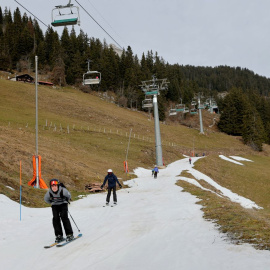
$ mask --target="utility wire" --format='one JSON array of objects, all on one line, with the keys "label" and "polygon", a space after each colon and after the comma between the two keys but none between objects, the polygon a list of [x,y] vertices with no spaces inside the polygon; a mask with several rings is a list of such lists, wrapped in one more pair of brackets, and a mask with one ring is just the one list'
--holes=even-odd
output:
[{"label": "utility wire", "polygon": [[38,18],[32,13],[22,5],[16,0],[13,0],[17,3],[23,8],[27,11],[33,16],[35,16],[33,17],[39,21],[48,28],[50,27],[47,25]]},{"label": "utility wire", "polygon": [[88,14],[88,16],[92,18],[92,21],[93,19],[95,23],[99,25],[98,26],[112,39],[122,50],[124,48],[109,34],[98,22],[94,19],[92,15],[90,15],[90,13],[76,0],[75,0],[80,7]]}]

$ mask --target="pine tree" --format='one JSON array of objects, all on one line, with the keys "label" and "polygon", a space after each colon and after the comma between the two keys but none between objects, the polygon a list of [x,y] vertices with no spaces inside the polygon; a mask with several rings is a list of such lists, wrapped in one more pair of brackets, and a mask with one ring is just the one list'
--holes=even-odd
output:
[{"label": "pine tree", "polygon": [[55,62],[54,67],[52,73],[51,79],[53,83],[57,85],[64,86],[66,85],[65,70],[65,65],[63,59],[60,57],[59,56]]},{"label": "pine tree", "polygon": [[233,88],[225,98],[224,101],[224,105],[218,125],[219,129],[224,132],[230,135],[242,135],[243,127],[243,118],[249,104],[248,101],[247,97],[244,95],[242,90],[238,88]]},{"label": "pine tree", "polygon": [[49,27],[46,32],[45,35],[45,40],[44,38],[45,43],[46,63],[44,64],[48,64],[51,68],[55,66],[56,60],[57,59],[59,58],[59,54],[62,60],[62,54],[63,54],[59,38],[58,33],[53,30],[52,27]]},{"label": "pine tree", "polygon": [[148,67],[146,59],[144,53],[142,55],[141,64],[140,62],[141,70],[141,77],[142,75],[141,80],[144,81],[148,80],[150,79],[152,74],[151,73]]},{"label": "pine tree", "polygon": [[0,5],[0,27],[2,30],[3,20],[4,22],[2,10]]},{"label": "pine tree", "polygon": [[4,25],[11,24],[13,23],[11,12],[11,11],[6,8],[5,7],[3,22]]},{"label": "pine tree", "polygon": [[108,47],[110,48],[104,48],[103,53],[101,60],[101,64],[102,82],[102,88],[109,89],[112,91],[116,92],[117,88],[118,88],[120,83],[119,66],[119,56],[115,54],[115,53],[112,47]]},{"label": "pine tree", "polygon": [[266,138],[265,132],[262,121],[258,113],[255,109],[250,106],[249,105],[243,117],[243,125],[242,136],[244,143],[250,146],[255,150],[258,151],[262,151],[262,145],[264,141],[265,143],[265,136]]}]

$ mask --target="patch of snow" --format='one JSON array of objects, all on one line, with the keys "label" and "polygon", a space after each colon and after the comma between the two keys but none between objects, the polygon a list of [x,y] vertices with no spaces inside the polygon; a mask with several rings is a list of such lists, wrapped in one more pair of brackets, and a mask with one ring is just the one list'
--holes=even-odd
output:
[{"label": "patch of snow", "polygon": [[245,161],[253,162],[253,161],[248,159],[237,156],[229,156],[232,158],[236,160]]},{"label": "patch of snow", "polygon": [[219,155],[220,158],[224,160],[229,161],[236,164],[241,165],[245,165],[241,163],[227,157],[223,155]]}]

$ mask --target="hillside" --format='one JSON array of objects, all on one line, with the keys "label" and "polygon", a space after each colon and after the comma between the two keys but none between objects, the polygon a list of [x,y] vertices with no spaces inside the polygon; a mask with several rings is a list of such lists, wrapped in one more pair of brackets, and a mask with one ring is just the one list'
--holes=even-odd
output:
[{"label": "hillside", "polygon": [[[124,179],[123,161],[125,160],[129,133],[132,128],[132,133],[128,158],[129,167],[130,171],[139,166],[152,167],[155,163],[154,121],[148,119],[148,114],[121,108],[93,94],[86,94],[72,88],[65,88],[57,89],[40,86],[38,95],[39,109],[39,132],[38,151],[42,158],[42,178],[47,181],[51,178],[56,177],[67,183],[70,188],[82,191],[86,183],[102,179],[108,168],[112,168],[119,177]],[[35,86],[23,83],[0,80],[1,88],[1,115],[0,119],[1,129],[1,174],[2,192],[7,193],[5,185],[18,187],[19,163],[21,159],[24,186],[32,177],[32,157],[35,153]],[[205,135],[200,135],[198,130],[185,127],[178,124],[169,123],[161,124],[161,132],[163,147],[164,164],[167,164],[180,158],[185,154],[189,155],[194,146],[196,153],[201,154],[218,153],[239,154],[251,151],[241,143],[238,138],[233,138],[220,133],[213,132],[209,127],[205,127]],[[26,190],[30,189],[25,185]]]},{"label": "hillside", "polygon": [[[93,182],[102,182],[108,168],[112,168],[122,182],[133,177],[132,173],[135,168],[140,167],[151,169],[155,163],[154,122],[147,113],[121,108],[111,102],[100,93],[87,94],[73,88],[54,88],[39,86],[39,153],[42,158],[42,178],[47,182],[52,178],[58,178],[65,183],[72,193],[74,199],[80,194],[85,194],[84,185]],[[188,155],[193,151],[200,156],[205,153],[207,158],[197,161],[195,167],[225,187],[240,195],[250,199],[262,206],[264,210],[243,210],[236,204],[218,197],[182,181],[178,183],[187,191],[199,197],[204,208],[206,218],[214,219],[221,226],[227,226],[224,231],[234,233],[237,228],[238,235],[243,235],[243,229],[247,233],[248,239],[254,239],[254,234],[258,233],[264,242],[269,240],[268,232],[270,227],[268,220],[270,215],[270,209],[268,197],[270,190],[268,175],[270,174],[269,163],[269,146],[265,144],[262,152],[255,152],[241,142],[241,138],[226,135],[216,131],[215,126],[211,127],[215,116],[204,112],[204,135],[199,134],[198,123],[198,116],[190,118],[190,123],[185,126],[179,124],[176,119],[170,119],[160,124],[162,140],[164,163],[167,165]],[[44,206],[43,198],[45,190],[36,190],[26,184],[32,177],[32,157],[35,153],[35,86],[1,79],[0,84],[1,97],[0,104],[0,193],[5,194],[13,200],[19,201],[19,162],[22,161],[22,203],[27,206],[37,207]],[[236,167],[232,164],[223,164],[217,156],[221,154],[226,156],[237,155],[253,160],[254,164],[247,167]],[[130,174],[126,175],[123,167],[131,128],[132,129],[128,160]],[[201,180],[201,185],[214,190],[210,185]],[[186,172],[182,172],[181,176],[185,176]]]}]

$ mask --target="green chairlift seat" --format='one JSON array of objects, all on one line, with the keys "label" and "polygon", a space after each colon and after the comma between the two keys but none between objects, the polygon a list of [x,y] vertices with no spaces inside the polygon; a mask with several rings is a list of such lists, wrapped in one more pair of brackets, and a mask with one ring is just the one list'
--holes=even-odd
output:
[{"label": "green chairlift seat", "polygon": [[66,19],[56,20],[51,23],[53,27],[54,26],[55,27],[60,26],[75,25],[78,23],[78,18],[72,18],[70,19]]}]

